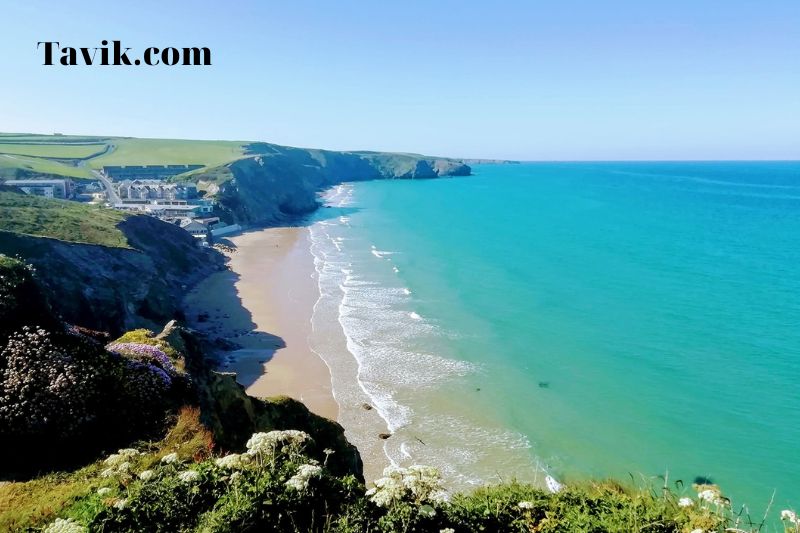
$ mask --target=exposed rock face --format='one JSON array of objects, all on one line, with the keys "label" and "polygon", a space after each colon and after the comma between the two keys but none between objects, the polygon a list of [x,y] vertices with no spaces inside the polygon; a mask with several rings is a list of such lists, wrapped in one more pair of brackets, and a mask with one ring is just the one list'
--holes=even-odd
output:
[{"label": "exposed rock face", "polygon": [[225,450],[242,451],[247,440],[254,432],[293,429],[305,431],[313,438],[314,444],[309,452],[321,461],[325,459],[324,449],[334,450],[327,460],[327,467],[337,475],[351,474],[363,481],[363,465],[358,449],[347,441],[343,427],[337,423],[310,412],[306,406],[299,401],[286,397],[259,399],[247,395],[243,387],[236,382],[234,374],[211,372],[204,391],[208,396],[200,401],[206,405],[205,412],[211,415],[206,422],[214,432],[217,443]]},{"label": "exposed rock face", "polygon": [[236,382],[235,374],[212,371],[213,362],[209,360],[204,341],[189,330],[171,321],[155,339],[166,342],[183,356],[187,371],[191,374],[201,412],[202,423],[213,433],[215,442],[220,451],[243,451],[247,441],[255,432],[294,429],[307,432],[315,442],[307,451],[321,462],[326,460],[325,449],[331,449],[334,453],[327,456],[327,466],[338,475],[352,474],[363,481],[363,464],[357,448],[348,442],[341,425],[311,412],[301,402],[285,397],[260,399],[247,395],[244,387]]},{"label": "exposed rock face", "polygon": [[219,207],[228,221],[244,224],[269,224],[311,212],[319,206],[317,196],[320,191],[342,182],[381,179],[428,179],[447,176],[464,176],[470,174],[471,169],[460,161],[441,158],[432,158],[410,154],[392,154],[373,152],[337,152],[284,147],[263,143],[255,143],[248,146],[249,157],[195,176],[206,190],[219,201]]},{"label": "exposed rock face", "polygon": [[144,215],[126,218],[118,227],[128,238],[130,249],[72,243],[0,231],[0,253],[21,257],[36,268],[36,276],[43,286],[53,308],[65,321],[77,325],[118,334],[127,329],[142,327],[150,328],[176,317],[179,313],[179,305],[186,286],[190,286],[222,266],[224,258],[214,251],[197,247],[194,237],[175,226]]}]

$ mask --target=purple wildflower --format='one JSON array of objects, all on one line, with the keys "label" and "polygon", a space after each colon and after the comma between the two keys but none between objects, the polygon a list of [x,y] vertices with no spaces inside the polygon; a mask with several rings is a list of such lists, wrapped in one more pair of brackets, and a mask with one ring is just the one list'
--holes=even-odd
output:
[{"label": "purple wildflower", "polygon": [[153,363],[171,375],[176,375],[177,371],[170,359],[163,351],[156,347],[151,345],[140,343],[112,343],[107,348],[109,351],[121,353],[141,362],[148,363]]},{"label": "purple wildflower", "polygon": [[131,377],[134,385],[146,389],[150,387],[158,387],[165,391],[172,386],[172,379],[164,370],[157,366],[152,364],[133,360],[127,360],[127,366],[131,373]]}]

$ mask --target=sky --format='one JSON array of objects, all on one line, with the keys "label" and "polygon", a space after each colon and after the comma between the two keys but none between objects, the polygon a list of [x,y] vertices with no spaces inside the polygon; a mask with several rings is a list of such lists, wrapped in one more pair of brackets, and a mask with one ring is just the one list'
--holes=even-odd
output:
[{"label": "sky", "polygon": [[[800,0],[683,0],[419,1],[309,1],[151,2],[0,0],[0,131],[204,139],[259,140],[304,147],[386,150],[458,157],[545,160],[800,159]],[[101,40],[120,40],[136,54],[151,46],[206,46],[212,50],[212,67],[45,66],[37,41],[60,41],[62,46],[98,46]]]}]

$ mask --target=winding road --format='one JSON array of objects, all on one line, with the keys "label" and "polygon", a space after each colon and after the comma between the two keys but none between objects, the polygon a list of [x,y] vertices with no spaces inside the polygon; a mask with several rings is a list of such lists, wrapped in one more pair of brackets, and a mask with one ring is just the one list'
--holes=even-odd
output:
[{"label": "winding road", "polygon": [[116,204],[121,203],[121,199],[114,189],[111,181],[101,172],[96,170],[92,170],[92,172],[101,182],[105,188],[108,201],[112,205]]}]

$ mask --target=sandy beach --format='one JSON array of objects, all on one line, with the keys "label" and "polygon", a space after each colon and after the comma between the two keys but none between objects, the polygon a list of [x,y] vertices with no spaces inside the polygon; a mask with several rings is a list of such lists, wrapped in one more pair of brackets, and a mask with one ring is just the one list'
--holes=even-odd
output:
[{"label": "sandy beach", "polygon": [[308,341],[314,304],[319,297],[312,257],[309,250],[307,229],[302,227],[286,227],[251,231],[229,238],[234,250],[228,253],[230,270],[216,273],[199,284],[185,299],[186,318],[192,327],[212,337],[223,338],[238,345],[238,349],[227,352],[223,369],[237,373],[237,380],[246,387],[248,394],[258,397],[285,395],[303,401],[313,412],[334,420],[338,419],[339,409],[332,392],[330,372],[324,361],[310,349]]}]

